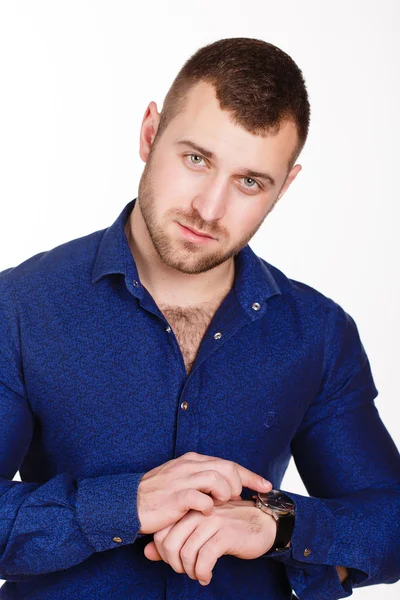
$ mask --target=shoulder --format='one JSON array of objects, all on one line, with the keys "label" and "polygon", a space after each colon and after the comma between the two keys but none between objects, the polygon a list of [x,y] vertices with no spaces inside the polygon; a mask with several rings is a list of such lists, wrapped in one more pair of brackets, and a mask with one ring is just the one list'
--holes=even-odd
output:
[{"label": "shoulder", "polygon": [[306,283],[290,278],[280,270],[263,259],[261,259],[272,275],[279,286],[282,296],[281,306],[286,308],[285,318],[304,335],[321,340],[325,348],[327,355],[331,353],[331,358],[345,352],[353,356],[359,356],[362,363],[366,358],[365,350],[361,340],[359,328],[354,318],[346,311],[344,307],[332,298]]},{"label": "shoulder", "polygon": [[56,282],[58,277],[64,277],[66,273],[81,273],[91,272],[102,236],[105,230],[103,229],[63,243],[52,248],[38,253],[15,265],[0,271],[0,288],[1,292],[12,289],[20,289],[31,283],[47,280]]},{"label": "shoulder", "polygon": [[308,311],[313,308],[321,308],[325,314],[328,312],[337,312],[343,311],[342,307],[333,299],[314,287],[306,283],[289,277],[281,270],[264,259],[259,257],[274,279],[282,295],[282,300],[284,304],[295,307],[299,310],[304,310]]}]

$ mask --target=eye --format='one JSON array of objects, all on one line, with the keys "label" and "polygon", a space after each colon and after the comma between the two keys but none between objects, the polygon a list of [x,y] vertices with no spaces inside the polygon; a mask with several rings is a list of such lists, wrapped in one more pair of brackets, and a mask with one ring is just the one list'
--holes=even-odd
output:
[{"label": "eye", "polygon": [[[252,178],[250,177],[243,177],[240,178],[246,181],[251,182],[251,185],[244,185],[244,189],[252,191],[258,191],[263,189],[262,185]],[[201,165],[201,161],[205,161],[204,157],[198,154],[194,153],[184,154],[185,159],[188,158],[191,165],[198,166],[196,165]]]},{"label": "eye", "polygon": [[242,179],[246,181],[246,180],[251,182],[254,184],[249,186],[247,185],[244,186],[245,188],[253,190],[254,189],[262,189],[262,186],[255,180],[249,177],[243,177]]},{"label": "eye", "polygon": [[[186,154],[185,157],[189,157],[190,163],[194,165],[199,165],[201,160],[204,160],[204,158],[198,154],[190,153],[191,154]],[[200,160],[199,162],[195,161],[192,160],[193,157]]]}]

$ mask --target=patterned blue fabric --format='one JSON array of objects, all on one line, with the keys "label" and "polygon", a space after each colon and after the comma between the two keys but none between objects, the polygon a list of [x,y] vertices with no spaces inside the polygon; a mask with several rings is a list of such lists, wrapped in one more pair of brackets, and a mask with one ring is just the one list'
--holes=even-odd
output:
[{"label": "patterned blue fabric", "polygon": [[[6,580],[0,591],[0,599],[52,600],[77,598],[104,599],[290,599],[292,589],[303,600],[328,600],[350,596],[353,586],[396,581],[400,578],[400,457],[373,403],[378,393],[355,322],[336,302],[309,286],[290,279],[247,247],[235,256],[235,282],[210,323],[189,376],[173,330],[140,280],[123,228],[134,205],[134,199],[126,205],[112,226],[40,253],[0,273],[0,577]],[[217,561],[210,584],[204,588],[185,574],[177,574],[167,563],[148,561],[142,550],[152,536],[138,535],[137,490],[141,476],[149,470],[190,450],[232,460],[266,477],[278,489],[292,454],[311,497],[288,492],[296,503],[296,522],[290,551],[269,553],[252,561],[225,555]],[[342,587],[336,572],[336,564],[351,568],[351,578]],[[250,499],[253,491],[243,487],[242,498]],[[22,481],[11,481],[19,469]]]}]

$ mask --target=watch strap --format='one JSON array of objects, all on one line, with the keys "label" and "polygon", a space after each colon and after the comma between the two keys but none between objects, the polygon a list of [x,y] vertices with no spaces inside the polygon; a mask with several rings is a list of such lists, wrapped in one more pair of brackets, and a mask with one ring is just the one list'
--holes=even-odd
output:
[{"label": "watch strap", "polygon": [[275,539],[272,548],[276,551],[282,551],[286,550],[290,543],[294,527],[295,519],[294,514],[288,514],[286,515],[281,515],[277,520],[277,531]]}]

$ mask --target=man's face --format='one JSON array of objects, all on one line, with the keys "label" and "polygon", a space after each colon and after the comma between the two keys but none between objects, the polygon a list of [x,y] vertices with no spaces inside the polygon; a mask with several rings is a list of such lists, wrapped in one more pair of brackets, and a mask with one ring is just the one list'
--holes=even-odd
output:
[{"label": "man's face", "polygon": [[[297,143],[296,127],[292,122],[287,122],[276,135],[256,136],[230,121],[229,113],[220,109],[212,85],[201,82],[190,90],[184,110],[171,121],[152,147],[151,142],[158,125],[159,115],[153,102],[149,106],[142,123],[140,155],[146,163],[139,185],[138,202],[150,238],[161,260],[168,266],[188,274],[201,273],[216,267],[238,253],[254,235],[275,203],[283,194],[302,166],[296,164],[288,174],[289,159]],[[185,227],[194,229],[212,237],[194,237]],[[272,180],[247,173],[246,169],[267,174]],[[212,153],[211,157],[200,151],[199,147]]]}]

